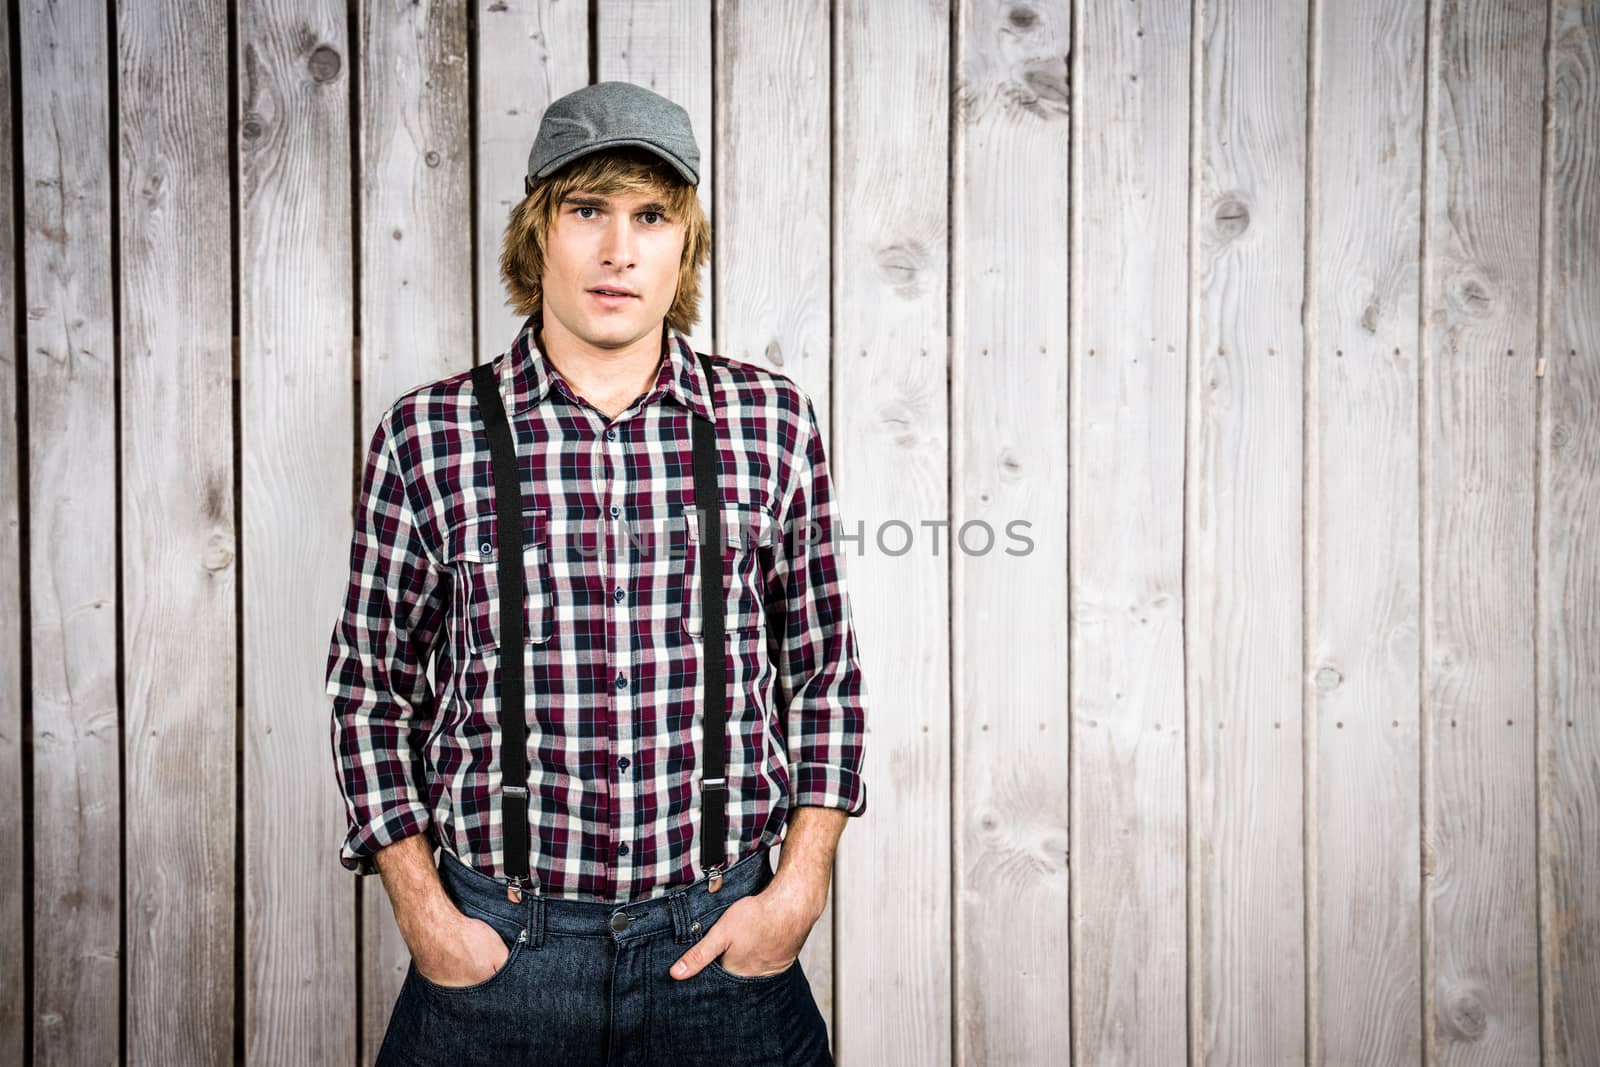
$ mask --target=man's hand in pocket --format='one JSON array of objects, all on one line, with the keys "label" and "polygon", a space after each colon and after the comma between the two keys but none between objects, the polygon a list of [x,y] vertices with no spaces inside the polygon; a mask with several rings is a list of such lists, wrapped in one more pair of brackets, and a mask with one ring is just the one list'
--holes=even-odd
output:
[{"label": "man's hand in pocket", "polygon": [[462,914],[458,919],[445,921],[432,928],[412,953],[414,963],[424,978],[437,985],[445,987],[464,987],[478,984],[494,976],[506,963],[511,953],[498,931],[487,922]]}]

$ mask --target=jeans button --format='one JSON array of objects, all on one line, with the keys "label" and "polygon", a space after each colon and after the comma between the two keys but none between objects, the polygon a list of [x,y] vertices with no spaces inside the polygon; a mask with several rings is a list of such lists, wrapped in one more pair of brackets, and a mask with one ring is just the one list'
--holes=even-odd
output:
[{"label": "jeans button", "polygon": [[629,923],[629,916],[624,912],[617,912],[612,915],[610,925],[613,931],[620,932],[626,929]]}]

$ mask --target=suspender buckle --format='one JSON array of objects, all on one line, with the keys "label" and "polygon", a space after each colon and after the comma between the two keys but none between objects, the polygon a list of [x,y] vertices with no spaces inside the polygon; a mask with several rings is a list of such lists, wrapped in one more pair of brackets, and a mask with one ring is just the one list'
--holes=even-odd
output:
[{"label": "suspender buckle", "polygon": [[522,879],[518,876],[511,876],[508,881],[507,894],[507,899],[513,903],[521,903],[523,899],[523,891],[521,885]]},{"label": "suspender buckle", "polygon": [[707,872],[708,880],[708,892],[715,893],[721,888],[722,880],[722,869],[721,865],[716,865],[709,868]]},{"label": "suspender buckle", "polygon": [[528,794],[527,788],[523,786],[503,786],[501,791],[507,795],[520,797],[525,799]]}]

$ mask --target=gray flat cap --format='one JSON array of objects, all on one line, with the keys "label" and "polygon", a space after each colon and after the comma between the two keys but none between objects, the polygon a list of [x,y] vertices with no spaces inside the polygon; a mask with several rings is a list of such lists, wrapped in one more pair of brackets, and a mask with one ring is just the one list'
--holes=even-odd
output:
[{"label": "gray flat cap", "polygon": [[544,111],[529,158],[524,192],[530,192],[535,182],[577,158],[599,150],[619,146],[636,146],[649,150],[667,161],[689,184],[698,186],[699,153],[687,112],[681,106],[645,87],[622,81],[604,81],[580,89],[554,100]]}]

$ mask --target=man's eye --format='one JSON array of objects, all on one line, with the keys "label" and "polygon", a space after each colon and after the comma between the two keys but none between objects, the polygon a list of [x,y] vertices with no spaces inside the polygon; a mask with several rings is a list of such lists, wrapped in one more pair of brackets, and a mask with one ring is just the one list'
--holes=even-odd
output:
[{"label": "man's eye", "polygon": [[640,214],[653,216],[664,221],[666,216],[660,212],[648,211]]},{"label": "man's eye", "polygon": [[580,206],[575,209],[577,213],[578,212],[591,211],[597,210],[595,208],[586,206]]}]

